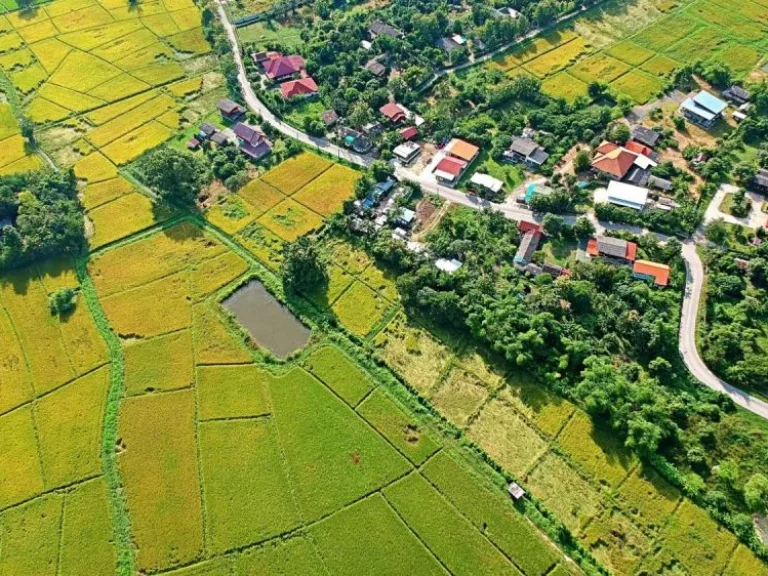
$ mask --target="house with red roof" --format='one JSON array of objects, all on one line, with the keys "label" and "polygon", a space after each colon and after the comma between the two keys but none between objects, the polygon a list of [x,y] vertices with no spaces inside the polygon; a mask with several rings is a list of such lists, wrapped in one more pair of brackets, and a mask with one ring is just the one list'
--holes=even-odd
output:
[{"label": "house with red roof", "polygon": [[400,134],[405,141],[410,141],[418,136],[418,130],[415,126],[410,126],[400,130]]},{"label": "house with red roof", "polygon": [[623,182],[642,187],[647,186],[650,176],[650,169],[658,164],[658,155],[648,147],[633,141],[629,141],[623,146],[610,142],[604,142],[596,149],[592,164],[594,171],[616,181]]},{"label": "house with red roof", "polygon": [[268,53],[269,57],[262,62],[265,74],[268,79],[277,82],[291,78],[301,73],[305,68],[305,60],[299,55],[284,56],[275,52],[273,53]]},{"label": "house with red roof", "polygon": [[396,124],[401,122],[405,120],[407,116],[404,110],[396,103],[392,102],[388,102],[388,103],[381,107],[379,110],[391,123]]},{"label": "house with red roof", "polygon": [[314,80],[310,77],[304,77],[299,79],[283,82],[280,86],[282,97],[287,100],[298,97],[307,97],[316,96],[318,93],[318,87]]},{"label": "house with red roof", "polygon": [[458,158],[446,156],[435,166],[433,172],[437,180],[442,183],[452,186],[457,183],[468,164],[467,162]]}]

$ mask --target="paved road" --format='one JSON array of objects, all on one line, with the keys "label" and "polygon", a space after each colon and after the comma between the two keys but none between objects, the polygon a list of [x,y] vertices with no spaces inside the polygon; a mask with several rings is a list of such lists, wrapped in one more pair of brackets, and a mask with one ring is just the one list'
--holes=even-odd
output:
[{"label": "paved road", "polygon": [[[727,395],[738,405],[768,420],[768,404],[722,381],[706,366],[699,353],[696,343],[696,326],[698,310],[705,278],[704,268],[696,250],[695,241],[684,243],[683,254],[687,271],[686,289],[683,303],[679,336],[679,350],[685,364],[693,376],[709,388]],[[230,23],[222,5],[217,3],[218,13],[229,40],[238,70],[238,78],[245,101],[251,110],[261,116],[263,120],[285,135],[324,152],[362,167],[368,167],[372,160],[370,156],[363,156],[331,143],[328,139],[309,136],[280,120],[258,99],[248,79],[242,59],[235,27]],[[501,212],[509,219],[536,222],[533,212],[516,204],[513,196],[503,203],[494,203],[471,197],[459,191],[439,185],[433,180],[399,166],[395,169],[396,177],[418,183],[425,191],[435,194],[450,202],[475,208],[490,208]],[[634,227],[598,222],[594,216],[589,215],[599,234],[607,230],[628,230],[636,234],[643,234],[649,232]],[[464,67],[483,61],[482,57],[471,63],[465,63]],[[572,223],[576,217],[568,217],[565,221]],[[492,52],[485,59],[492,57]]]}]

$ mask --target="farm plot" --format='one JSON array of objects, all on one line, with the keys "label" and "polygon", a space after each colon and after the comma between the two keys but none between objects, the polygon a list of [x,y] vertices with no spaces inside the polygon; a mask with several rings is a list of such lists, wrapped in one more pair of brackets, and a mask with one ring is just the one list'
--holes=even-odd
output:
[{"label": "farm plot", "polygon": [[303,187],[292,198],[322,216],[327,217],[336,212],[340,211],[345,201],[353,197],[356,184],[360,177],[360,173],[344,166],[335,164]]},{"label": "farm plot", "polygon": [[470,419],[488,399],[492,390],[492,386],[484,382],[473,373],[460,367],[454,367],[436,392],[432,394],[430,399],[437,409],[448,419],[460,428],[464,428]]},{"label": "farm plot", "polygon": [[638,523],[652,530],[658,530],[663,526],[674,511],[680,499],[680,492],[668,483],[657,473],[651,469],[639,466],[633,473],[621,486],[618,491],[618,497],[625,505],[625,510],[635,518]]},{"label": "farm plot", "polygon": [[95,249],[126,237],[157,224],[169,216],[169,212],[153,203],[150,199],[139,192],[135,191],[88,211],[87,216],[93,224],[94,233],[89,240],[91,248]]},{"label": "farm plot", "polygon": [[445,573],[438,561],[409,529],[380,494],[374,494],[313,526],[310,533],[332,574],[355,576],[362,573],[378,573],[434,575]]},{"label": "farm plot", "polygon": [[[191,334],[189,330],[180,330],[166,335],[144,340],[128,340],[124,345],[125,371],[125,382],[126,390],[129,395],[134,395],[185,388],[191,386],[193,381],[193,358]],[[163,361],[157,361],[158,357]]]},{"label": "farm plot", "polygon": [[317,519],[392,481],[409,469],[410,464],[356,414],[322,384],[303,371],[295,369],[269,384],[275,421],[300,508],[306,520]]},{"label": "farm plot", "polygon": [[357,336],[364,337],[369,334],[376,324],[381,321],[391,304],[366,285],[357,281],[335,301],[331,309],[343,325]]},{"label": "farm plot", "polygon": [[218,227],[228,234],[235,234],[253,222],[260,214],[258,210],[252,206],[245,200],[239,196],[233,195],[229,195],[224,197],[221,201],[209,208],[206,213],[206,219],[214,225]]},{"label": "farm plot", "polygon": [[284,194],[279,191],[260,179],[254,179],[238,191],[237,194],[246,200],[252,206],[262,212],[266,212],[278,204],[285,199]]},{"label": "farm plot", "polygon": [[332,166],[331,162],[313,154],[305,152],[297,156],[290,158],[268,172],[263,176],[262,180],[284,194],[290,196],[319,176]]},{"label": "farm plot", "polygon": [[586,43],[582,38],[576,38],[564,44],[563,44],[535,59],[525,63],[524,68],[528,71],[539,77],[545,77],[554,73],[567,67],[588,50]]},{"label": "farm plot", "polygon": [[582,535],[581,539],[596,558],[615,574],[635,574],[638,562],[649,553],[652,548],[652,542],[622,514],[615,510],[606,510],[603,514],[591,522]]},{"label": "farm plot", "polygon": [[282,249],[285,242],[277,235],[258,223],[253,223],[242,231],[237,237],[241,244],[263,264],[268,268],[274,272],[278,271],[283,260],[283,254]]},{"label": "farm plot", "polygon": [[352,407],[357,406],[362,399],[373,389],[375,385],[364,371],[338,348],[333,346],[327,346],[315,350],[306,361],[306,368],[330,388]]},{"label": "farm plot", "polygon": [[323,218],[289,198],[279,204],[258,219],[259,223],[286,242],[290,242],[320,227]]},{"label": "farm plot", "polygon": [[204,420],[220,420],[264,416],[272,412],[268,396],[268,384],[275,378],[268,373],[255,365],[220,365],[218,366],[202,366],[197,368],[197,384],[199,419]]}]

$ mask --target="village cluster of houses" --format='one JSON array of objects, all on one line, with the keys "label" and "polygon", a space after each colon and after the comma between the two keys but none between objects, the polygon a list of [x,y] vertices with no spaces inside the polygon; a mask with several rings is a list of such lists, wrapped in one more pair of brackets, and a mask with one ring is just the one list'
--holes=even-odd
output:
[{"label": "village cluster of houses", "polygon": [[224,98],[216,104],[223,122],[229,127],[221,129],[209,122],[205,122],[200,125],[197,133],[187,141],[186,145],[189,150],[196,150],[206,143],[210,143],[216,146],[224,146],[232,144],[236,144],[241,152],[254,160],[259,160],[270,154],[272,147],[272,143],[261,130],[244,122],[246,114],[243,107],[229,99]]},{"label": "village cluster of houses", "polygon": [[352,221],[355,229],[362,230],[366,228],[363,222],[364,218],[371,218],[373,222],[373,230],[378,231],[388,224],[393,225],[392,238],[406,242],[410,237],[411,231],[416,222],[416,214],[413,210],[397,205],[398,200],[402,197],[404,192],[394,179],[388,177],[385,181],[376,183],[365,198],[354,202],[355,215]]},{"label": "village cluster of houses", "polygon": [[752,105],[750,101],[751,97],[748,91],[742,87],[734,85],[723,91],[722,95],[728,102],[721,99],[707,91],[703,90],[685,100],[681,105],[680,111],[688,121],[704,129],[709,130],[722,120],[730,102],[736,108],[731,115],[736,122],[742,122],[747,118]]},{"label": "village cluster of houses", "polygon": [[632,266],[633,276],[638,279],[652,281],[656,286],[663,287],[668,285],[671,272],[669,265],[636,258],[637,254],[637,247],[636,243],[617,238],[605,236],[598,236],[588,241],[586,251],[589,256],[595,258],[599,257],[609,262]]}]

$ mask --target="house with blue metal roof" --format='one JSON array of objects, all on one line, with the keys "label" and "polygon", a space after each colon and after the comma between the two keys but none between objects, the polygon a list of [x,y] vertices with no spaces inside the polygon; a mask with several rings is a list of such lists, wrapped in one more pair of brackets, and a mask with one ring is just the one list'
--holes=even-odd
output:
[{"label": "house with blue metal roof", "polygon": [[681,106],[681,112],[689,121],[706,129],[712,128],[722,117],[724,112],[727,108],[728,104],[706,91],[703,90],[694,96],[685,100]]}]

